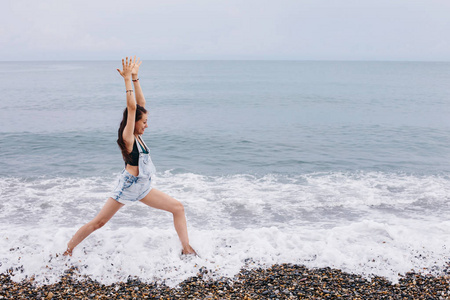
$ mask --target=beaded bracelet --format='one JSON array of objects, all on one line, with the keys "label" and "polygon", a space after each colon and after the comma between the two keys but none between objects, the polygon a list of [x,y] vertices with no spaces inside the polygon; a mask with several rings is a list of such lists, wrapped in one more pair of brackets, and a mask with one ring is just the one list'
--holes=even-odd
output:
[{"label": "beaded bracelet", "polygon": [[138,78],[134,80],[131,81],[135,82],[139,81],[139,78]]},{"label": "beaded bracelet", "polygon": [[126,93],[130,92],[131,93],[134,91],[132,90],[126,90]]}]

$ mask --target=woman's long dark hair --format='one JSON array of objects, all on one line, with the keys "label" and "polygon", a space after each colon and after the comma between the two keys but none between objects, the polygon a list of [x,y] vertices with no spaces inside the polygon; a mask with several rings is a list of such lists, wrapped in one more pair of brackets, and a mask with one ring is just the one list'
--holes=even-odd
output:
[{"label": "woman's long dark hair", "polygon": [[[131,153],[129,153],[126,147],[125,142],[123,138],[123,132],[127,124],[128,112],[128,108],[125,108],[124,112],[123,113],[123,118],[120,124],[118,131],[118,136],[117,143],[119,147],[121,150],[124,161],[127,162],[131,161]],[[139,121],[142,117],[142,115],[147,113],[147,110],[143,107],[139,105],[137,105],[135,118],[135,122]]]}]

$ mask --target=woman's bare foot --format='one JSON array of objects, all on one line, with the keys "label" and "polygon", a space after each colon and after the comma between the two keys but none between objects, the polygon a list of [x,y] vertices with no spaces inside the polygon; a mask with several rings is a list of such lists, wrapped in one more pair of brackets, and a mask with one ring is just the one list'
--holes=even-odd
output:
[{"label": "woman's bare foot", "polygon": [[185,247],[184,247],[182,251],[182,255],[191,255],[198,256],[195,250],[189,245]]},{"label": "woman's bare foot", "polygon": [[67,249],[63,254],[63,256],[72,256],[72,253],[73,249],[71,249],[67,248]]}]

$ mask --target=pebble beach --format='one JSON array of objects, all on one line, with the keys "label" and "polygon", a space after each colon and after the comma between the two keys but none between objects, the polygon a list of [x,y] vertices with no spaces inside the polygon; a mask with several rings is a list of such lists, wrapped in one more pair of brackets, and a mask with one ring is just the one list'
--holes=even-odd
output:
[{"label": "pebble beach", "polygon": [[17,283],[11,280],[11,274],[0,274],[0,299],[440,299],[450,299],[450,271],[447,267],[442,276],[435,276],[412,273],[408,273],[400,277],[398,283],[393,283],[382,277],[373,277],[368,279],[361,276],[344,272],[338,269],[326,268],[317,268],[311,269],[301,265],[286,264],[274,265],[269,268],[243,269],[233,278],[222,278],[218,280],[209,280],[207,272],[201,269],[197,275],[184,281],[177,286],[172,288],[164,284],[150,283],[145,283],[136,278],[130,278],[125,282],[120,282],[109,285],[105,285],[88,278],[82,278],[76,274],[76,270],[68,270],[58,283],[47,285],[34,285],[32,280]]}]

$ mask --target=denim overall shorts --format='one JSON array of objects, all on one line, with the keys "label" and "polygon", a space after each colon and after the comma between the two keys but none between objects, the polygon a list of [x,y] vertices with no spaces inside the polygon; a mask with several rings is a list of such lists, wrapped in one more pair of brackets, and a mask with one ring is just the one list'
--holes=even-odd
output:
[{"label": "denim overall shorts", "polygon": [[[135,176],[131,174],[124,168],[119,176],[118,175],[116,186],[111,194],[111,198],[123,204],[134,202],[141,200],[149,193],[152,188],[151,185],[151,177],[157,172],[151,159],[149,150],[148,153],[144,153],[141,144],[136,140],[139,152],[139,161],[138,165],[139,169],[139,175]],[[149,149],[145,143],[142,139],[141,139],[147,149]]]}]

